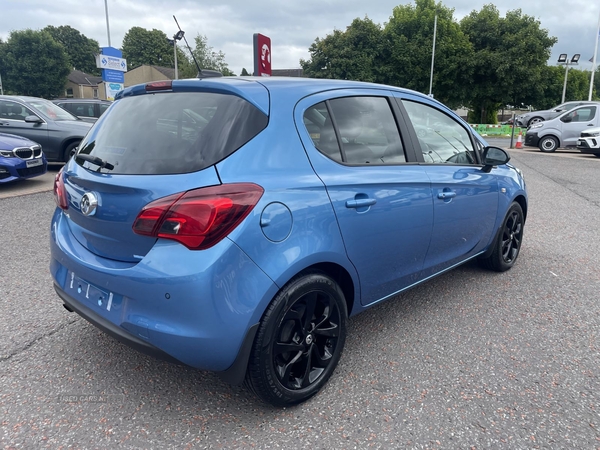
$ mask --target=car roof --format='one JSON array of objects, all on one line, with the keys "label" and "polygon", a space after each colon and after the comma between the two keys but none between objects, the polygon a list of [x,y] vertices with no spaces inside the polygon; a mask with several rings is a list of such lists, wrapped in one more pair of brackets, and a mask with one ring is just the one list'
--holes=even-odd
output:
[{"label": "car roof", "polygon": [[[360,81],[293,77],[239,77],[215,77],[172,80],[172,91],[193,92],[194,90],[227,93],[243,97],[265,112],[268,112],[269,96],[272,100],[276,97],[286,97],[294,103],[307,96],[321,92],[339,89],[378,89],[403,93],[408,93],[447,107],[437,101],[421,93],[407,89],[391,86]],[[145,83],[127,87],[115,96],[115,100],[147,93],[144,86],[153,83],[161,83],[169,80]]]},{"label": "car roof", "polygon": [[104,103],[111,103],[110,101],[101,99],[80,98],[57,98],[50,101],[55,102],[85,102]]},{"label": "car roof", "polygon": [[23,102],[27,102],[33,100],[47,100],[40,97],[27,96],[15,95],[0,95],[0,99],[7,100],[19,100]]}]

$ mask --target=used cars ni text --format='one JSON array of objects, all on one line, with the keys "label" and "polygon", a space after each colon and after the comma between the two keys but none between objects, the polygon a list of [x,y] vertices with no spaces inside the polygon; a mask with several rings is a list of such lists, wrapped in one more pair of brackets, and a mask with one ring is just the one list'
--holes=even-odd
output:
[{"label": "used cars ni text", "polygon": [[0,131],[25,137],[41,145],[48,161],[55,162],[66,161],[74,154],[78,144],[91,128],[92,124],[85,122],[48,100],[35,97],[4,95],[0,97]]},{"label": "used cars ni text", "polygon": [[47,172],[47,161],[40,145],[28,139],[15,135],[0,133],[0,184],[42,175]]},{"label": "used cars ni text", "polygon": [[[55,289],[65,306],[132,347],[163,358],[219,373],[229,383],[245,382],[263,401],[281,406],[302,402],[317,393],[332,375],[343,350],[349,317],[475,257],[491,270],[506,271],[514,265],[520,251],[528,208],[525,181],[504,150],[486,146],[457,115],[440,103],[417,92],[387,86],[339,80],[217,77],[149,83],[124,89],[82,142],[76,156],[57,174],[54,189],[57,205],[51,224],[51,271]],[[416,132],[425,126],[430,132]]]}]

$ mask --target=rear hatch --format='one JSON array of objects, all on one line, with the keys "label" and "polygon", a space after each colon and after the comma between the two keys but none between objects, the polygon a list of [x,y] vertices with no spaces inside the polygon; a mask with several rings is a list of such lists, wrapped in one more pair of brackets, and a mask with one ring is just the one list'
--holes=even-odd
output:
[{"label": "rear hatch", "polygon": [[119,261],[136,262],[143,258],[156,242],[156,238],[134,233],[132,226],[141,210],[152,201],[171,195],[205,187],[219,185],[220,181],[214,165],[240,148],[266,127],[268,120],[268,93],[262,85],[249,81],[180,80],[127,88],[81,143],[78,155],[69,162],[63,172],[64,185],[68,207],[66,214],[70,230],[79,243],[98,256]]}]

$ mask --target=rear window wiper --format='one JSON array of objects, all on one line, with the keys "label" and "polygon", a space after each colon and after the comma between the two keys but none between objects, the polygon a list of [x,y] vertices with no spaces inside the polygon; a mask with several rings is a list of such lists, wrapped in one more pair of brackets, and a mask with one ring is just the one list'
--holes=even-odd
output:
[{"label": "rear window wiper", "polygon": [[100,168],[104,168],[108,170],[112,170],[114,169],[114,165],[106,161],[105,161],[98,157],[87,154],[83,154],[81,153],[76,155],[76,159],[80,159],[91,163],[96,165]]}]

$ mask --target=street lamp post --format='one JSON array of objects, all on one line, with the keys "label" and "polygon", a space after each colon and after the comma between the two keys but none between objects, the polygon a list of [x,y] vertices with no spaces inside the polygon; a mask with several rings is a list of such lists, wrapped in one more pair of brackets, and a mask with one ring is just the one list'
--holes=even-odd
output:
[{"label": "street lamp post", "polygon": [[177,81],[178,77],[178,72],[177,53],[177,41],[181,40],[184,36],[185,32],[181,30],[180,30],[173,36],[174,56],[175,74],[175,78]]},{"label": "street lamp post", "polygon": [[437,26],[437,15],[436,13],[434,20],[434,25],[433,44],[432,53],[431,66],[430,79],[429,92],[428,96],[433,98],[432,88],[433,76],[434,67],[435,53],[436,40]]},{"label": "street lamp post", "polygon": [[558,65],[565,65],[566,67],[565,73],[563,90],[561,103],[565,102],[566,89],[568,76],[569,65],[577,65],[581,54],[574,54],[569,62],[567,54],[559,54]]}]

